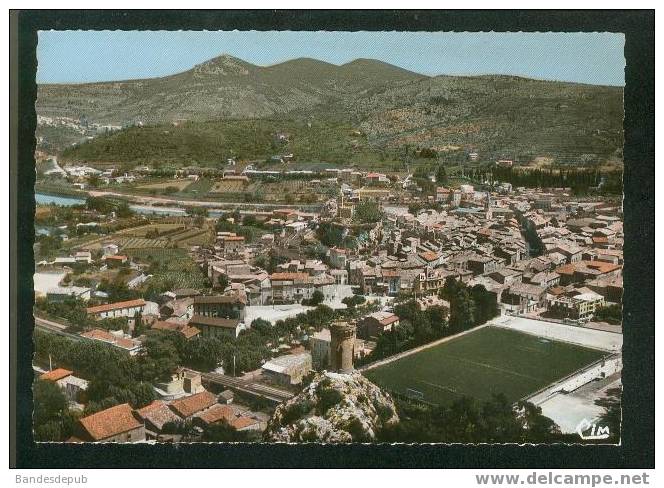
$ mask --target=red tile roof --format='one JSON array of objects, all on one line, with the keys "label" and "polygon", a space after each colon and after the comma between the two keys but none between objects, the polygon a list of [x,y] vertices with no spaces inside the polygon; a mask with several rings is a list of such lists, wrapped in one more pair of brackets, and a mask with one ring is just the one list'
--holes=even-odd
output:
[{"label": "red tile roof", "polygon": [[307,281],[309,277],[308,273],[286,272],[277,272],[270,275],[270,280],[281,281],[298,280]]},{"label": "red tile roof", "polygon": [[217,403],[217,400],[215,395],[207,391],[202,392],[171,402],[170,406],[181,418],[187,418],[199,412],[208,408]]},{"label": "red tile roof", "polygon": [[257,424],[258,422],[257,420],[247,417],[239,417],[232,421],[231,424],[236,430],[240,430],[247,427]]},{"label": "red tile roof", "polygon": [[166,423],[179,421],[180,419],[168,406],[163,400],[155,400],[150,404],[138,410],[137,413],[144,421],[148,421],[160,431]]},{"label": "red tile roof", "polygon": [[189,326],[193,328],[197,325],[215,327],[219,327],[233,329],[237,329],[238,325],[240,324],[240,320],[236,319],[230,319],[215,317],[211,317],[199,315],[194,315],[189,322]]},{"label": "red tile roof", "polygon": [[73,372],[62,368],[59,368],[43,374],[40,377],[41,380],[57,381],[73,374]]},{"label": "red tile roof", "polygon": [[206,424],[212,424],[223,420],[231,424],[235,418],[234,412],[232,408],[228,405],[216,404],[211,407],[198,415],[196,416],[199,418]]},{"label": "red tile roof", "polygon": [[87,314],[95,314],[113,310],[135,307],[145,306],[145,300],[140,299],[133,300],[118,302],[86,308]]},{"label": "red tile roof", "polygon": [[418,255],[423,259],[429,262],[438,259],[440,256],[440,254],[433,251],[426,251],[418,253],[420,254]]},{"label": "red tile roof", "polygon": [[119,434],[141,427],[143,424],[136,419],[129,404],[125,403],[107,409],[96,413],[84,418],[80,419],[80,423],[93,440],[100,441]]},{"label": "red tile roof", "polygon": [[201,332],[198,328],[181,323],[165,321],[157,321],[152,324],[151,328],[154,330],[160,330],[172,332],[176,332],[181,333],[184,337],[188,339],[197,335]]}]

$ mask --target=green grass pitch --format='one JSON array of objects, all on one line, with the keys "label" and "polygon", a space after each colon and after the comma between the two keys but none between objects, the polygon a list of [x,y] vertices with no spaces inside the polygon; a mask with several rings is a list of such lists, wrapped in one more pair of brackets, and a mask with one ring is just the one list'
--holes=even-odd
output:
[{"label": "green grass pitch", "polygon": [[405,394],[408,388],[424,393],[423,400],[436,404],[447,404],[465,395],[481,400],[489,399],[493,393],[504,393],[510,401],[515,401],[601,358],[605,353],[575,345],[559,342],[505,329],[487,327],[376,368],[363,372],[367,378],[389,391]]}]

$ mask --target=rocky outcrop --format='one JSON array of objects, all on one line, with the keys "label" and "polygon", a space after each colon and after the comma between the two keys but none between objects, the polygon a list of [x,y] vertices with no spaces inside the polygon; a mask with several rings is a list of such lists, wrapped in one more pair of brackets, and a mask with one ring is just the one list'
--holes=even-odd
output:
[{"label": "rocky outcrop", "polygon": [[399,422],[395,406],[389,395],[358,373],[346,374],[324,372],[316,375],[310,384],[297,396],[279,406],[268,424],[264,437],[267,442],[309,442],[332,443],[369,442],[375,440],[377,433],[383,428]]}]

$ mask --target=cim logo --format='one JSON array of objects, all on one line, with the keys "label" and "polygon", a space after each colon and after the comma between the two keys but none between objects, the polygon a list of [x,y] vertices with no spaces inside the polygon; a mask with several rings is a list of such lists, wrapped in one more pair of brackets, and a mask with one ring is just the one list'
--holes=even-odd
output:
[{"label": "cim logo", "polygon": [[608,438],[610,434],[609,426],[599,426],[595,423],[591,422],[584,418],[576,427],[576,431],[582,439],[587,440],[599,440]]}]

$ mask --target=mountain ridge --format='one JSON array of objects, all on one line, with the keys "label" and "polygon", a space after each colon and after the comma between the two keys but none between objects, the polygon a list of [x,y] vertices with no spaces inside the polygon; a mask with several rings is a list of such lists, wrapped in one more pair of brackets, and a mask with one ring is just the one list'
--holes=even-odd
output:
[{"label": "mountain ridge", "polygon": [[[622,150],[623,88],[537,80],[509,75],[452,76],[448,75],[426,76],[377,60],[361,58],[339,65],[310,58],[297,58],[265,67],[257,66],[224,53],[175,75],[136,81],[92,83],[80,85],[39,85],[36,107],[39,116],[83,118],[91,122],[124,126],[145,125],[232,120],[279,119],[341,123],[353,127],[366,135],[366,143],[378,151],[412,147],[427,147],[440,152],[455,148],[516,157],[561,156],[567,160],[582,156],[590,160],[618,156]],[[355,142],[349,140],[350,152]]]}]

